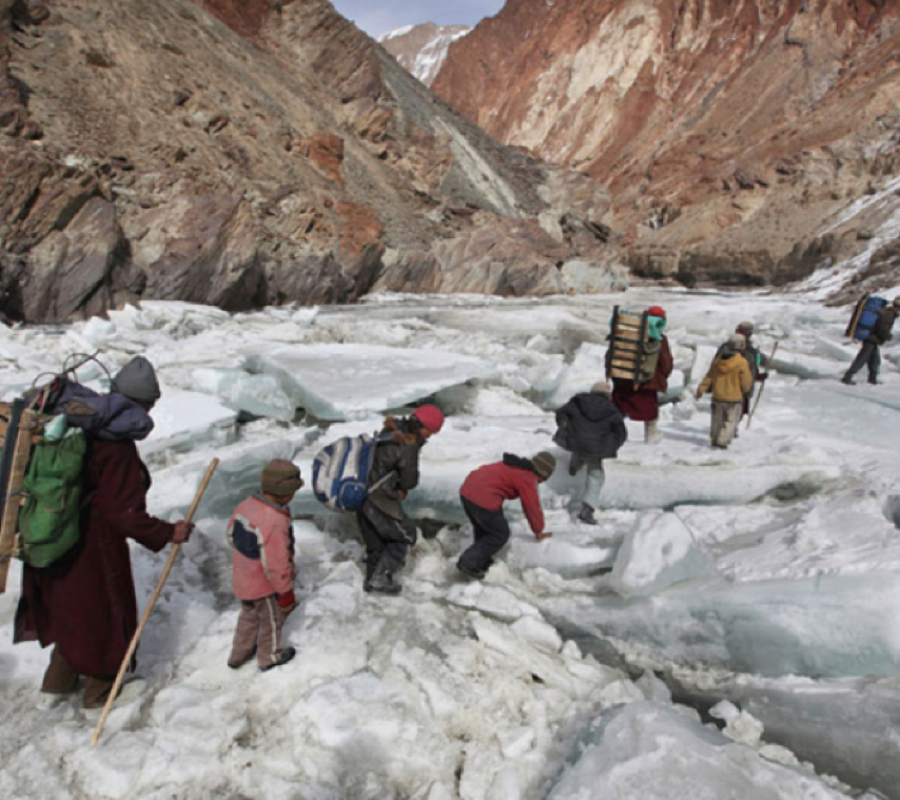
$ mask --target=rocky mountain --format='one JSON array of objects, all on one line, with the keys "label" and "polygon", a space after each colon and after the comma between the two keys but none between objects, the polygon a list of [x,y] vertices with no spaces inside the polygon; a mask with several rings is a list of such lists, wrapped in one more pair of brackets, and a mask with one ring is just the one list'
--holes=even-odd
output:
[{"label": "rocky mountain", "polygon": [[467,34],[472,28],[464,25],[439,25],[430,22],[421,24],[406,26],[386,33],[378,37],[377,41],[407,70],[427,86],[431,85],[444,62],[450,45]]},{"label": "rocky mountain", "polygon": [[862,255],[853,264],[883,263],[900,283],[896,240],[900,209],[894,179],[900,172],[900,3],[875,0],[508,0],[502,11],[453,44],[432,89],[499,140],[584,172],[609,186],[614,208],[611,224],[638,274],[726,284],[782,283],[806,275],[815,267]]},{"label": "rocky mountain", "polygon": [[323,0],[103,0],[0,0],[0,313],[9,318],[36,321],[69,319],[141,298],[182,299],[238,310],[266,303],[351,301],[372,290],[465,291],[509,294],[557,292],[609,277],[598,265],[617,260],[602,220],[610,205],[604,187],[582,173],[549,167],[521,151],[501,146],[435,96]]}]

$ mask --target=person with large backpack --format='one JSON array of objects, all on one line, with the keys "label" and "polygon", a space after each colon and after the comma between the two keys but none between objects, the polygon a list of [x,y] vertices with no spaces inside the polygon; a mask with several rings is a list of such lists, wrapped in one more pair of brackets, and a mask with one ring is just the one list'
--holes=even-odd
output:
[{"label": "person with large backpack", "polygon": [[849,385],[856,385],[853,376],[864,366],[868,366],[868,384],[879,384],[877,379],[881,363],[879,347],[891,339],[893,325],[900,311],[900,294],[890,304],[886,304],[878,314],[874,325],[863,342],[860,350],[853,362],[842,378],[842,383]]},{"label": "person with large backpack", "polygon": [[396,575],[403,565],[410,546],[416,543],[417,535],[416,526],[403,509],[402,502],[419,481],[419,456],[421,448],[430,437],[440,431],[444,422],[444,414],[435,405],[422,405],[407,418],[387,417],[375,447],[374,459],[367,478],[368,493],[357,513],[357,520],[366,548],[366,574],[364,584],[364,591],[397,594],[403,589]]},{"label": "person with large backpack", "polygon": [[[666,320],[666,312],[661,306],[653,306],[648,309],[647,314],[651,329],[657,331],[659,345],[652,374],[637,384],[631,379],[612,377],[613,384],[612,401],[623,415],[637,421],[644,421],[645,442],[649,444],[657,443],[663,438],[657,427],[659,408],[658,393],[667,391],[669,378],[674,366],[674,362],[666,335],[662,333]],[[606,376],[610,379],[612,348],[607,351]]]},{"label": "person with large backpack", "polygon": [[[15,642],[38,640],[42,646],[55,645],[40,689],[44,696],[41,704],[47,706],[76,692],[81,675],[85,678],[82,706],[85,710],[104,707],[138,624],[137,607],[128,540],[133,539],[154,552],[171,543],[187,542],[194,525],[184,521],[169,523],[148,515],[145,496],[150,485],[149,473],[139,456],[135,441],[146,436],[153,427],[148,414],[161,394],[152,364],[139,355],[126,364],[113,379],[112,390],[117,410],[114,428],[93,426],[89,436],[82,491],[81,538],[73,548],[49,566],[37,568],[24,564],[21,597],[15,619]],[[72,411],[91,417],[89,404],[71,406]]]},{"label": "person with large backpack", "polygon": [[598,508],[600,495],[605,479],[603,460],[616,457],[618,451],[627,439],[627,432],[623,415],[611,401],[609,384],[601,381],[593,385],[589,393],[580,393],[572,397],[566,404],[556,411],[557,431],[553,439],[560,447],[572,453],[568,473],[574,477],[582,467],[586,466],[586,480],[578,520],[590,525],[598,524],[593,512]]}]

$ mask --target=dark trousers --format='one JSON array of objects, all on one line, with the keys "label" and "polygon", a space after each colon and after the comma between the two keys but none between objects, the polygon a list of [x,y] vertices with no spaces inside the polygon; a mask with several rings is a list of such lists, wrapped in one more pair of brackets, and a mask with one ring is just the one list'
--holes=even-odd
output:
[{"label": "dark trousers", "polygon": [[845,374],[844,378],[849,379],[865,366],[868,366],[868,376],[869,380],[874,381],[877,377],[881,362],[879,345],[871,341],[864,341],[860,350],[852,364]]},{"label": "dark trousers", "polygon": [[381,560],[385,558],[385,566],[388,572],[394,573],[402,567],[411,544],[415,543],[417,535],[415,525],[408,517],[400,520],[387,515],[367,499],[357,514],[359,528],[367,549],[366,566],[366,582],[370,581]]},{"label": "dark trousers", "polygon": [[510,537],[509,525],[501,509],[494,511],[486,509],[473,503],[465,498],[461,497],[463,508],[474,529],[474,543],[460,555],[459,563],[470,570],[476,572],[486,571],[492,563],[494,557],[507,543]]}]

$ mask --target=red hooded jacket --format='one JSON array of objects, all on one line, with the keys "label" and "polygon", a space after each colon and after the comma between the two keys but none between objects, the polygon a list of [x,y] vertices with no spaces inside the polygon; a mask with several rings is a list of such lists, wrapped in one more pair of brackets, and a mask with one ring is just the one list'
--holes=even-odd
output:
[{"label": "red hooded jacket", "polygon": [[524,512],[535,535],[543,533],[545,524],[538,493],[538,476],[534,471],[530,461],[510,454],[504,454],[503,461],[483,466],[475,470],[468,475],[460,490],[460,495],[470,502],[487,510],[494,511],[501,509],[504,501],[520,498]]}]

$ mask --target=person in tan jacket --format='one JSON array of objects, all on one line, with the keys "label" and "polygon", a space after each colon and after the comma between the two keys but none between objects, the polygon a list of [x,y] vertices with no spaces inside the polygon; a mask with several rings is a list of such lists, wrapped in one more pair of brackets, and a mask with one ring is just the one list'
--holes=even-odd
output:
[{"label": "person in tan jacket", "polygon": [[740,415],[743,399],[753,386],[753,376],[747,361],[741,354],[746,345],[746,338],[739,334],[733,334],[727,341],[719,357],[714,360],[707,374],[698,387],[696,395],[697,399],[711,389],[713,395],[710,436],[712,447],[727,448],[735,434]]}]

